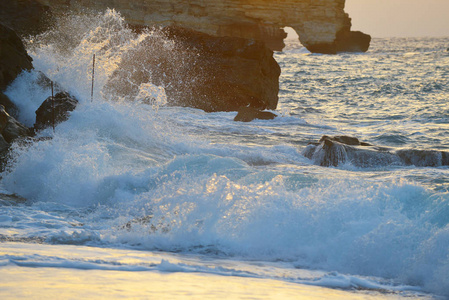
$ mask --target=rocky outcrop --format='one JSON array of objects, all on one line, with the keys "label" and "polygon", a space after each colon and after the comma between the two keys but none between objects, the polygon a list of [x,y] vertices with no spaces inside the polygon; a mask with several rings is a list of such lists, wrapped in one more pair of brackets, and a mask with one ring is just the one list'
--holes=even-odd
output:
[{"label": "rocky outcrop", "polygon": [[29,129],[20,123],[7,113],[4,107],[0,104],[0,153],[5,152],[9,147],[12,142],[21,137],[28,137],[31,133]]},{"label": "rocky outcrop", "polygon": [[301,43],[313,52],[328,53],[336,53],[340,51],[362,51],[368,47],[369,43],[368,35],[364,35],[360,38],[358,33],[351,33],[351,18],[344,12],[345,0],[287,0],[279,1],[257,0],[212,0],[208,1],[200,0],[179,1],[175,0],[136,0],[132,1],[124,0],[99,0],[95,1],[85,0],[74,1],[60,0],[36,0],[43,4],[64,11],[78,7],[83,8],[100,9],[113,8],[119,11],[130,24],[144,26],[177,26],[190,29],[217,37],[230,36],[263,41],[271,50],[281,50],[284,45],[283,40],[286,36],[283,28],[287,26],[291,27],[298,33]]},{"label": "rocky outcrop", "polygon": [[78,100],[77,100],[69,94],[65,92],[59,92],[53,97],[48,97],[41,105],[36,111],[36,122],[34,126],[34,130],[41,130],[45,128],[50,127],[57,124],[67,120],[69,116],[69,112],[74,110],[78,104]]},{"label": "rocky outcrop", "polygon": [[13,102],[2,92],[23,70],[28,70],[32,69],[32,59],[28,55],[20,38],[13,30],[6,26],[0,23],[0,169],[3,169],[6,155],[9,148],[12,143],[19,138],[30,136],[31,133],[29,129],[17,121],[10,113],[17,114],[17,109]]},{"label": "rocky outcrop", "polygon": [[10,83],[24,70],[32,70],[32,58],[27,53],[21,40],[17,34],[10,28],[0,24],[0,91],[4,90],[7,86]]},{"label": "rocky outcrop", "polygon": [[18,115],[18,110],[16,105],[10,100],[8,96],[7,96],[2,92],[0,92],[0,105],[4,107],[6,112],[14,117],[17,117]]},{"label": "rocky outcrop", "polygon": [[96,1],[36,0],[42,4],[47,5],[55,12],[88,8],[103,11],[108,8],[114,8],[120,12],[133,29],[145,27],[162,28],[160,33],[147,38],[139,49],[132,50],[121,62],[119,69],[107,85],[106,92],[124,97],[137,95],[140,84],[150,82],[164,87],[170,105],[185,106],[203,109],[208,112],[219,111],[234,111],[247,106],[260,110],[277,108],[280,69],[273,57],[273,50],[283,50],[286,34],[283,28],[289,26],[296,30],[303,45],[313,52],[326,53],[334,53],[348,51],[367,51],[371,37],[362,33],[350,32],[351,20],[344,11],[345,0],[287,0],[279,1],[257,0],[191,0],[187,1],[169,0],[100,0]]},{"label": "rocky outcrop", "polygon": [[234,37],[217,37],[178,27],[166,27],[155,32],[123,58],[119,67],[105,88],[107,92],[124,97],[137,95],[140,84],[148,82],[164,87],[170,105],[193,107],[202,109],[208,112],[219,111],[235,111],[244,105],[259,109],[276,109],[278,98],[280,69],[270,50],[262,42]]},{"label": "rocky outcrop", "polygon": [[389,148],[374,146],[368,143],[360,142],[357,138],[345,136],[334,136],[336,137],[323,136],[318,142],[309,144],[304,150],[302,154],[313,161],[317,165],[328,167],[332,166],[336,167],[348,163],[357,167],[378,167],[392,165],[412,165],[420,167],[432,167],[445,166],[449,165],[449,152],[433,150],[427,150],[405,149],[397,150]]}]

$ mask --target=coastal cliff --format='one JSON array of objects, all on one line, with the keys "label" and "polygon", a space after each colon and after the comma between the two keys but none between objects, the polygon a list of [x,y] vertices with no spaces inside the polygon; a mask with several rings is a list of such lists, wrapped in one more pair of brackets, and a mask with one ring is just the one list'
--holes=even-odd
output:
[{"label": "coastal cliff", "polygon": [[193,0],[185,1],[163,0],[136,0],[132,1],[124,0],[99,0],[95,1],[83,0],[74,1],[60,0],[37,0],[41,3],[50,7],[55,10],[64,10],[77,8],[86,8],[102,10],[109,8],[114,8],[122,14],[129,24],[136,26],[175,26],[189,29],[218,37],[228,36],[249,39],[261,40],[272,50],[279,51],[284,47],[283,39],[287,36],[283,27],[292,27],[297,33],[302,44],[312,52],[333,54],[332,53],[348,51],[365,51],[369,48],[370,37],[360,32],[354,33],[350,31],[351,21],[348,14],[344,12],[345,0],[244,0]]},{"label": "coastal cliff", "polygon": [[[287,35],[283,28],[289,26],[297,32],[301,43],[312,52],[330,54],[367,51],[371,38],[364,33],[351,31],[351,20],[344,10],[345,0],[208,0],[175,1],[171,0],[102,0],[94,1],[80,0],[76,1],[60,0],[16,0],[22,5],[3,4],[8,10],[8,17],[12,19],[13,28],[37,28],[43,17],[50,16],[64,16],[70,11],[105,11],[112,8],[124,18],[129,27],[138,32],[146,28],[155,28],[158,36],[147,37],[141,44],[147,47],[129,52],[121,61],[119,69],[106,87],[116,95],[132,96],[137,92],[135,88],[144,83],[150,82],[164,87],[168,97],[168,105],[194,107],[208,112],[219,111],[237,111],[242,107],[250,107],[257,110],[276,109],[278,100],[280,69],[273,56],[273,51],[281,51],[284,47],[284,40]],[[18,19],[14,15],[23,15],[23,7],[30,3],[37,4],[43,9],[32,11],[46,11],[36,16],[36,26],[30,26],[26,21],[29,17]],[[158,48],[165,41],[177,46],[170,50]]]}]

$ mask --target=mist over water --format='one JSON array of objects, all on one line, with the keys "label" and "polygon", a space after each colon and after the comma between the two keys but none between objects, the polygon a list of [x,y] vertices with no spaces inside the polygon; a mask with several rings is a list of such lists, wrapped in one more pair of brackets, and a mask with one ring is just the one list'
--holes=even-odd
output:
[{"label": "mist over water", "polygon": [[[374,39],[369,52],[361,54],[318,55],[308,53],[299,43],[293,42],[274,56],[282,68],[280,99],[276,119],[268,121],[257,120],[246,124],[233,121],[235,112],[207,113],[195,109],[165,106],[167,100],[163,88],[146,81],[135,88],[139,92],[123,97],[108,90],[108,84],[122,59],[132,49],[136,49],[149,36],[156,37],[168,52],[175,47],[154,29],[138,34],[129,30],[118,13],[107,11],[99,15],[73,15],[60,20],[54,30],[28,40],[28,48],[36,70],[22,74],[5,92],[20,108],[19,120],[30,127],[34,124],[34,111],[51,93],[49,87],[40,83],[40,71],[81,101],[68,121],[38,134],[53,137],[26,145],[14,145],[11,162],[2,176],[1,184],[5,193],[14,193],[29,200],[25,205],[10,205],[4,201],[0,202],[0,236],[2,240],[40,241],[46,243],[96,246],[198,254],[215,259],[237,258],[245,261],[282,262],[292,268],[331,271],[319,280],[344,274],[357,277],[368,276],[370,283],[336,286],[340,288],[369,288],[371,284],[386,290],[401,291],[413,290],[449,296],[449,173],[447,167],[381,166],[358,168],[349,162],[337,168],[322,168],[301,154],[307,143],[318,140],[322,135],[351,135],[376,145],[400,148],[448,150],[449,109],[446,102],[449,97],[449,54],[446,50],[449,39]],[[92,58],[96,54],[95,87],[93,102],[90,95]],[[297,282],[305,279],[291,276],[282,280]]]}]

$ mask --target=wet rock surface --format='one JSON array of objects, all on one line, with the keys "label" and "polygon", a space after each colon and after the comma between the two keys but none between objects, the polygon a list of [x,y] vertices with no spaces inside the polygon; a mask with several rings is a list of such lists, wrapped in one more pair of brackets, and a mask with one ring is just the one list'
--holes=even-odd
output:
[{"label": "wet rock surface", "polygon": [[[278,101],[280,67],[274,59],[271,51],[261,42],[229,37],[217,37],[177,27],[167,27],[148,37],[141,46],[131,51],[122,60],[121,65],[107,85],[106,90],[111,93],[125,97],[138,94],[139,84],[149,82],[164,87],[168,100],[168,105],[198,108],[207,112],[222,111],[236,111],[243,106],[249,106],[259,109],[275,109]],[[135,65],[143,65],[140,69],[136,70]]]},{"label": "wet rock surface", "polygon": [[52,126],[67,120],[69,116],[69,112],[73,111],[76,107],[79,101],[77,100],[67,92],[59,92],[53,97],[48,97],[41,105],[36,111],[36,122],[34,126],[34,130],[41,130]]},{"label": "wet rock surface", "polygon": [[328,167],[337,167],[348,163],[357,167],[375,167],[391,165],[413,165],[419,167],[436,167],[449,165],[449,152],[434,150],[398,149],[374,146],[368,143],[360,142],[357,138],[348,136],[336,136],[334,137],[324,136],[317,142],[310,143],[304,150],[302,154],[313,161],[317,165]]},{"label": "wet rock surface", "polygon": [[260,110],[249,107],[242,107],[238,109],[238,112],[233,121],[248,122],[252,121],[256,119],[269,120],[273,119],[277,116],[274,113],[266,111],[260,111]]},{"label": "wet rock surface", "polygon": [[8,85],[24,70],[30,70],[33,68],[32,63],[32,58],[27,53],[23,43],[19,36],[10,28],[0,23],[0,91],[5,90]]}]

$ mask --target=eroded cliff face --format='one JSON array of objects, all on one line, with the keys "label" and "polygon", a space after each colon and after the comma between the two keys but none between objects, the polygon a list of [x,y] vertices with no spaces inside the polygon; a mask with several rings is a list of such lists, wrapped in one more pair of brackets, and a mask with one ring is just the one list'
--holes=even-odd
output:
[{"label": "eroded cliff face", "polygon": [[177,26],[190,29],[218,37],[226,36],[260,40],[264,42],[272,50],[280,50],[284,47],[283,39],[287,36],[282,27],[291,27],[298,33],[301,43],[312,52],[327,53],[334,53],[342,51],[367,51],[370,40],[369,36],[359,33],[354,35],[350,32],[351,22],[349,17],[344,11],[345,0],[191,0],[187,1],[171,0],[98,0],[94,1],[86,0],[37,0],[53,9],[67,10],[67,8],[84,7],[103,10],[107,8],[113,8],[119,11],[131,25],[144,26],[160,25],[165,26]]},{"label": "eroded cliff face", "polygon": [[[137,48],[122,59],[118,70],[105,88],[116,95],[131,96],[137,92],[136,87],[143,83],[151,82],[164,87],[168,97],[168,105],[196,107],[208,111],[236,111],[243,107],[250,107],[258,110],[269,109],[277,109],[280,69],[273,57],[273,51],[283,49],[286,34],[283,28],[288,27],[295,29],[302,44],[313,52],[333,54],[345,51],[367,51],[371,37],[360,32],[350,32],[351,20],[344,11],[345,0],[132,0],[32,0],[49,7],[56,17],[59,11],[64,12],[88,9],[102,12],[109,8],[116,9],[131,27],[137,30],[142,27],[154,27],[161,32],[147,38],[142,44],[143,48]],[[177,46],[172,49],[160,49],[160,38]]]}]

